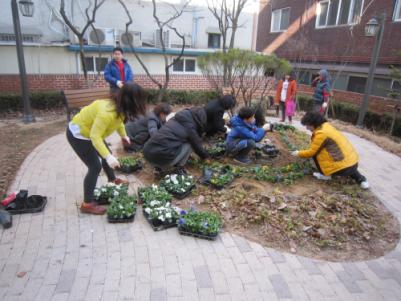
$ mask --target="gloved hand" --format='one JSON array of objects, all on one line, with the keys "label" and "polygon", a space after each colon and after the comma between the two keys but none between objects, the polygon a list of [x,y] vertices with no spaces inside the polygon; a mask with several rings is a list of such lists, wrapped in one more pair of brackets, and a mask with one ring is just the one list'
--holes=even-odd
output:
[{"label": "gloved hand", "polygon": [[226,111],[223,115],[223,119],[225,122],[226,123],[230,120],[230,116]]},{"label": "gloved hand", "polygon": [[120,165],[118,159],[111,154],[110,154],[105,158],[107,163],[110,167],[114,169],[120,167]]},{"label": "gloved hand", "polygon": [[263,128],[265,131],[269,131],[270,129],[270,125],[271,124],[267,123],[263,125]]},{"label": "gloved hand", "polygon": [[300,151],[296,150],[292,152],[291,151],[291,155],[295,157],[298,157],[299,152]]},{"label": "gloved hand", "polygon": [[131,141],[129,137],[128,136],[124,136],[126,137],[121,138],[123,145],[130,145],[131,143]]},{"label": "gloved hand", "polygon": [[328,105],[327,102],[325,102],[322,104],[322,108],[326,109]]}]

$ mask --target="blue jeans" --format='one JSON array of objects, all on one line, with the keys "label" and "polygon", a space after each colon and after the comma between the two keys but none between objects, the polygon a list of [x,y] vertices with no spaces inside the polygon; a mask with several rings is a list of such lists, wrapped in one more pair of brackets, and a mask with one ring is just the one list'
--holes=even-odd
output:
[{"label": "blue jeans", "polygon": [[242,158],[247,157],[251,150],[255,148],[255,141],[251,139],[234,139],[234,140],[230,142],[227,146],[227,152],[233,156]]}]

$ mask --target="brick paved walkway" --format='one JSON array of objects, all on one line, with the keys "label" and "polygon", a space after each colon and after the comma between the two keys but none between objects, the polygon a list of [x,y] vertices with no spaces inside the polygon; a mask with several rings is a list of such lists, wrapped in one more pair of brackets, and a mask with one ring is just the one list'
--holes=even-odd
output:
[{"label": "brick paved walkway", "polygon": [[[346,262],[336,263],[314,260],[273,250],[228,233],[223,233],[218,241],[212,242],[180,236],[175,228],[155,233],[146,223],[139,210],[133,224],[108,224],[105,217],[83,215],[78,212],[76,201],[81,199],[82,179],[86,169],[69,147],[63,133],[48,140],[34,150],[24,162],[11,190],[28,187],[30,194],[37,193],[47,195],[49,201],[44,213],[14,216],[14,226],[8,230],[0,230],[0,300],[192,300],[387,300],[401,300],[401,244],[392,252],[377,260],[350,263]],[[400,220],[401,186],[401,159],[382,150],[370,142],[349,134],[361,157],[360,167],[372,185],[372,189]],[[134,190],[140,183],[133,177],[129,177]],[[23,277],[16,276],[20,272],[27,272]]]}]

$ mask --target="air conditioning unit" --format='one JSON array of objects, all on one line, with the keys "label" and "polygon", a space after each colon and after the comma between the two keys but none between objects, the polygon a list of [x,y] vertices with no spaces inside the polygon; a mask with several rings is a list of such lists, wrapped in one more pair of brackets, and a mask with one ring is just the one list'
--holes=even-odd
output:
[{"label": "air conditioning unit", "polygon": [[90,28],[89,31],[88,37],[88,41],[90,45],[115,45],[115,30],[111,28],[98,28],[94,29]]},{"label": "air conditioning unit", "polygon": [[[158,48],[162,48],[162,46],[160,38],[160,29],[157,29],[155,32],[154,39],[155,37],[155,47]],[[163,35],[163,40],[165,48],[170,48],[170,42],[169,35],[169,31],[167,30],[168,31],[164,31],[162,37]]]},{"label": "air conditioning unit", "polygon": [[[192,48],[192,36],[189,34],[184,34],[185,44],[185,48]],[[172,47],[170,48],[182,48],[182,39],[178,37],[173,41],[175,42],[171,42],[170,46]]]},{"label": "air conditioning unit", "polygon": [[142,43],[141,32],[134,31],[130,31],[126,32],[125,30],[121,30],[119,36],[119,42],[121,46],[125,46],[129,47],[132,43],[133,47],[142,47]]}]

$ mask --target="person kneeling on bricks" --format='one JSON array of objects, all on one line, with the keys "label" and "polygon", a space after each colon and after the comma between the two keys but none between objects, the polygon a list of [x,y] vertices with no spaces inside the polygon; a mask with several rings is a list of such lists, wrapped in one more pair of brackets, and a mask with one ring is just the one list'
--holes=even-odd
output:
[{"label": "person kneeling on bricks", "polygon": [[312,131],[311,144],[309,149],[291,152],[293,156],[304,158],[313,158],[319,172],[312,173],[316,178],[322,180],[330,180],[332,176],[348,176],[355,180],[363,189],[368,189],[370,186],[366,179],[358,170],[358,162],[359,158],[354,148],[347,138],[342,133],[337,130],[318,112],[308,112],[303,117],[301,122],[308,130]]},{"label": "person kneeling on bricks", "polygon": [[207,159],[209,156],[208,152],[203,148],[201,136],[205,131],[207,123],[207,116],[204,107],[188,108],[178,112],[173,118],[169,119],[165,125],[147,141],[143,149],[144,158],[154,167],[158,177],[173,169],[174,173],[185,173],[184,166],[193,150],[201,159]]},{"label": "person kneeling on bricks", "polygon": [[127,184],[127,182],[115,177],[113,169],[119,167],[119,161],[111,153],[104,140],[115,131],[129,144],[130,140],[125,131],[124,122],[127,118],[132,119],[146,112],[146,96],[145,92],[139,85],[132,83],[127,83],[110,99],[97,100],[82,109],[72,120],[69,124],[67,130],[67,138],[69,143],[75,152],[88,168],[88,171],[84,179],[84,200],[80,207],[81,213],[96,214],[103,215],[106,211],[105,207],[99,205],[94,202],[94,191],[99,174],[103,166],[109,182],[113,182],[116,184]]}]

